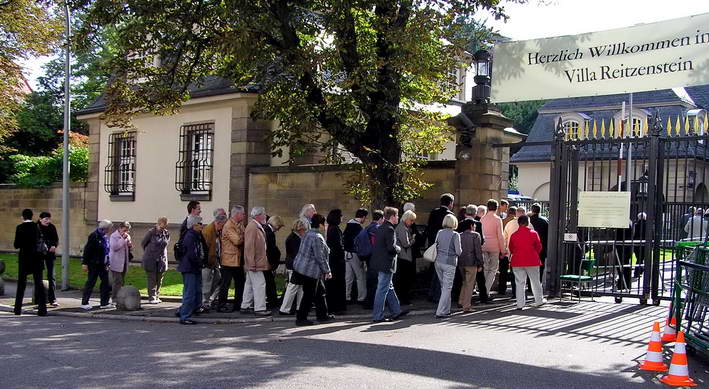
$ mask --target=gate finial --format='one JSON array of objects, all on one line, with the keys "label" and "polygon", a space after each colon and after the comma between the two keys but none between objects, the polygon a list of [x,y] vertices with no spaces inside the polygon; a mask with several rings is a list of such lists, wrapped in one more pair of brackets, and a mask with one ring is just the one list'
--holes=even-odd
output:
[{"label": "gate finial", "polygon": [[662,129],[661,120],[658,112],[656,111],[655,110],[655,114],[652,118],[651,116],[651,121],[650,126],[652,130],[652,132],[651,132],[653,136],[660,136]]},{"label": "gate finial", "polygon": [[560,117],[557,124],[555,133],[554,135],[556,140],[563,140],[565,135],[564,126],[563,128],[562,118]]}]

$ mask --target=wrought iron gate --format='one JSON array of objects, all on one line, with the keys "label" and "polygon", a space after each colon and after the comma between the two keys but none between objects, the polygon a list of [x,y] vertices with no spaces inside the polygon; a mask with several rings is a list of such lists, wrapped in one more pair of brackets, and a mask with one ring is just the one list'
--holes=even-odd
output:
[{"label": "wrought iron gate", "polygon": [[[583,289],[586,293],[615,296],[618,302],[624,297],[639,298],[643,305],[650,300],[657,305],[663,299],[670,299],[676,261],[682,254],[682,247],[706,241],[709,217],[689,215],[690,206],[703,211],[709,209],[709,197],[706,186],[709,181],[709,160],[707,123],[687,118],[669,118],[664,129],[656,117],[624,133],[614,130],[611,122],[607,133],[603,122],[599,132],[597,123],[586,123],[574,134],[565,133],[560,122],[552,146],[553,159],[551,177],[549,246],[546,270],[548,291],[555,294],[563,292],[570,287],[565,281],[571,279],[575,287]],[[630,217],[627,229],[578,227],[578,199],[580,191],[619,191],[631,191]],[[628,149],[632,150],[632,158],[628,166]]]}]

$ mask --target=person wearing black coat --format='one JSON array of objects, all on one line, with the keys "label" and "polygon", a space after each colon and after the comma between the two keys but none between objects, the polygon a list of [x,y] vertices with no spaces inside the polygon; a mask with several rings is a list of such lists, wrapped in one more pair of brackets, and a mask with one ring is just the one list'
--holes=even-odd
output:
[{"label": "person wearing black coat", "polygon": [[38,316],[47,316],[46,295],[42,278],[43,266],[42,256],[38,251],[38,244],[40,237],[40,231],[37,225],[32,221],[33,213],[30,209],[23,209],[22,214],[23,222],[16,227],[16,232],[14,242],[14,247],[19,250],[18,262],[19,263],[17,289],[14,310],[14,315],[21,315],[22,305],[28,276],[32,275],[34,286],[34,295],[38,305]]},{"label": "person wearing black coat", "polygon": [[201,303],[201,270],[206,263],[207,255],[206,245],[203,237],[201,233],[202,229],[202,218],[191,214],[187,219],[186,227],[187,229],[184,235],[182,245],[184,252],[177,269],[182,274],[183,280],[183,287],[182,304],[176,315],[180,317],[180,324],[187,325],[195,324],[197,323],[189,319],[199,307]]},{"label": "person wearing black coat", "polygon": [[395,320],[407,313],[401,309],[400,304],[393,285],[392,278],[397,269],[397,257],[402,248],[396,244],[395,224],[398,224],[398,209],[391,207],[384,208],[384,223],[375,231],[375,240],[370,261],[369,263],[371,268],[378,273],[378,282],[373,304],[373,322],[380,322],[385,320],[384,312],[387,305],[391,314],[390,320]]},{"label": "person wearing black coat", "polygon": [[546,256],[547,256],[549,222],[546,218],[541,216],[541,206],[536,203],[531,206],[531,215],[529,218],[530,223],[539,236],[542,246],[542,250],[539,255],[541,262],[541,266],[539,270],[541,282],[543,280]]},{"label": "person wearing black coat", "polygon": [[329,260],[332,277],[325,281],[326,299],[329,312],[337,314],[346,310],[346,271],[345,254],[343,240],[343,234],[340,225],[342,221],[342,211],[339,209],[334,209],[329,212],[326,220],[328,224],[326,239],[326,243],[330,249]]},{"label": "person wearing black coat", "polygon": [[266,224],[263,225],[266,243],[266,256],[271,269],[263,272],[266,285],[266,292],[267,308],[270,309],[275,308],[278,304],[278,300],[277,289],[275,279],[275,272],[280,264],[281,253],[276,242],[276,233],[283,226],[283,222],[279,216],[271,216]]},{"label": "person wearing black coat", "polygon": [[81,308],[89,311],[92,307],[89,303],[90,298],[97,279],[101,280],[100,291],[100,308],[108,308],[111,290],[108,273],[108,261],[109,247],[108,236],[111,232],[112,224],[111,220],[104,220],[99,222],[98,228],[90,234],[85,245],[82,260],[82,269],[89,274],[83,289],[82,303]]},{"label": "person wearing black coat", "polygon": [[[454,195],[447,193],[440,196],[440,202],[441,206],[432,210],[429,217],[425,232],[427,240],[427,245],[424,250],[434,244],[438,231],[442,229],[443,220],[447,214],[455,215],[451,210],[454,205]],[[431,264],[429,268],[429,276],[431,280],[428,294],[430,301],[437,302],[440,297],[441,288],[440,283],[433,264]]]},{"label": "person wearing black coat", "polygon": [[[633,232],[633,240],[645,240],[646,236],[646,229],[647,219],[646,213],[642,212],[638,214],[638,220],[634,223]],[[644,264],[646,256],[645,248],[645,244],[639,244],[633,247],[634,252],[637,259],[636,266],[633,276],[637,278],[643,273],[644,269]]]},{"label": "person wearing black coat", "polygon": [[48,249],[47,253],[44,256],[44,264],[46,268],[49,287],[48,292],[48,303],[55,307],[60,306],[57,302],[55,293],[56,287],[56,283],[54,275],[54,267],[56,256],[56,249],[58,245],[58,236],[56,228],[51,222],[51,214],[48,212],[41,212],[39,217],[38,226]]}]

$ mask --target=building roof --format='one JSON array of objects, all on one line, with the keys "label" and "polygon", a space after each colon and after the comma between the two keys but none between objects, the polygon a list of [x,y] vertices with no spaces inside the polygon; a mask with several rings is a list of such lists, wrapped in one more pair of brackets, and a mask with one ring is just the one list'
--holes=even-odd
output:
[{"label": "building roof", "polygon": [[[628,94],[609,95],[558,99],[548,101],[538,109],[539,114],[525,142],[545,142],[552,141],[557,119],[561,113],[572,112],[588,116],[591,122],[596,121],[599,127],[603,120],[608,125],[610,121],[621,109],[622,103],[628,101]],[[686,94],[671,89],[633,93],[634,109],[642,109],[653,116],[656,112],[663,121],[669,118],[683,117],[688,110],[696,107],[705,108],[709,107],[709,85],[685,88]],[[528,162],[546,162],[551,161],[551,145],[529,145],[523,147],[511,157],[511,163]]]},{"label": "building roof", "polygon": [[[188,88],[190,94],[190,98],[198,98],[236,93],[257,93],[260,88],[256,85],[248,85],[245,87],[236,87],[233,82],[224,78],[216,76],[207,76],[201,80],[191,84]],[[102,112],[108,107],[105,99],[105,95],[102,95],[94,101],[94,102],[77,112],[77,115],[84,115]]]}]

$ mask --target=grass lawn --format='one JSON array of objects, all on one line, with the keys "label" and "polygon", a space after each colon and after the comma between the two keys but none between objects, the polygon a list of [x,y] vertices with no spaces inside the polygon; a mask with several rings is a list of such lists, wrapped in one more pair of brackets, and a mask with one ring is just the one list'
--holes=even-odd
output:
[{"label": "grass lawn", "polygon": [[[174,269],[170,269],[165,273],[160,294],[164,296],[182,296],[182,275]],[[147,295],[147,282],[145,271],[139,266],[129,266],[125,280],[125,285],[131,285],[139,289],[141,294]],[[86,281],[87,275],[81,268],[81,259],[71,258],[69,268],[69,284],[71,288],[77,289],[81,289]],[[6,269],[3,276],[16,279],[18,275],[18,263],[17,254],[4,253],[0,253],[0,260],[4,261],[6,265]],[[55,276],[57,284],[60,285],[62,279],[61,258],[57,258],[55,265]],[[282,293],[284,288],[284,277],[280,275],[276,275],[276,283],[279,293]],[[233,286],[230,291],[231,296],[234,292]]]}]

